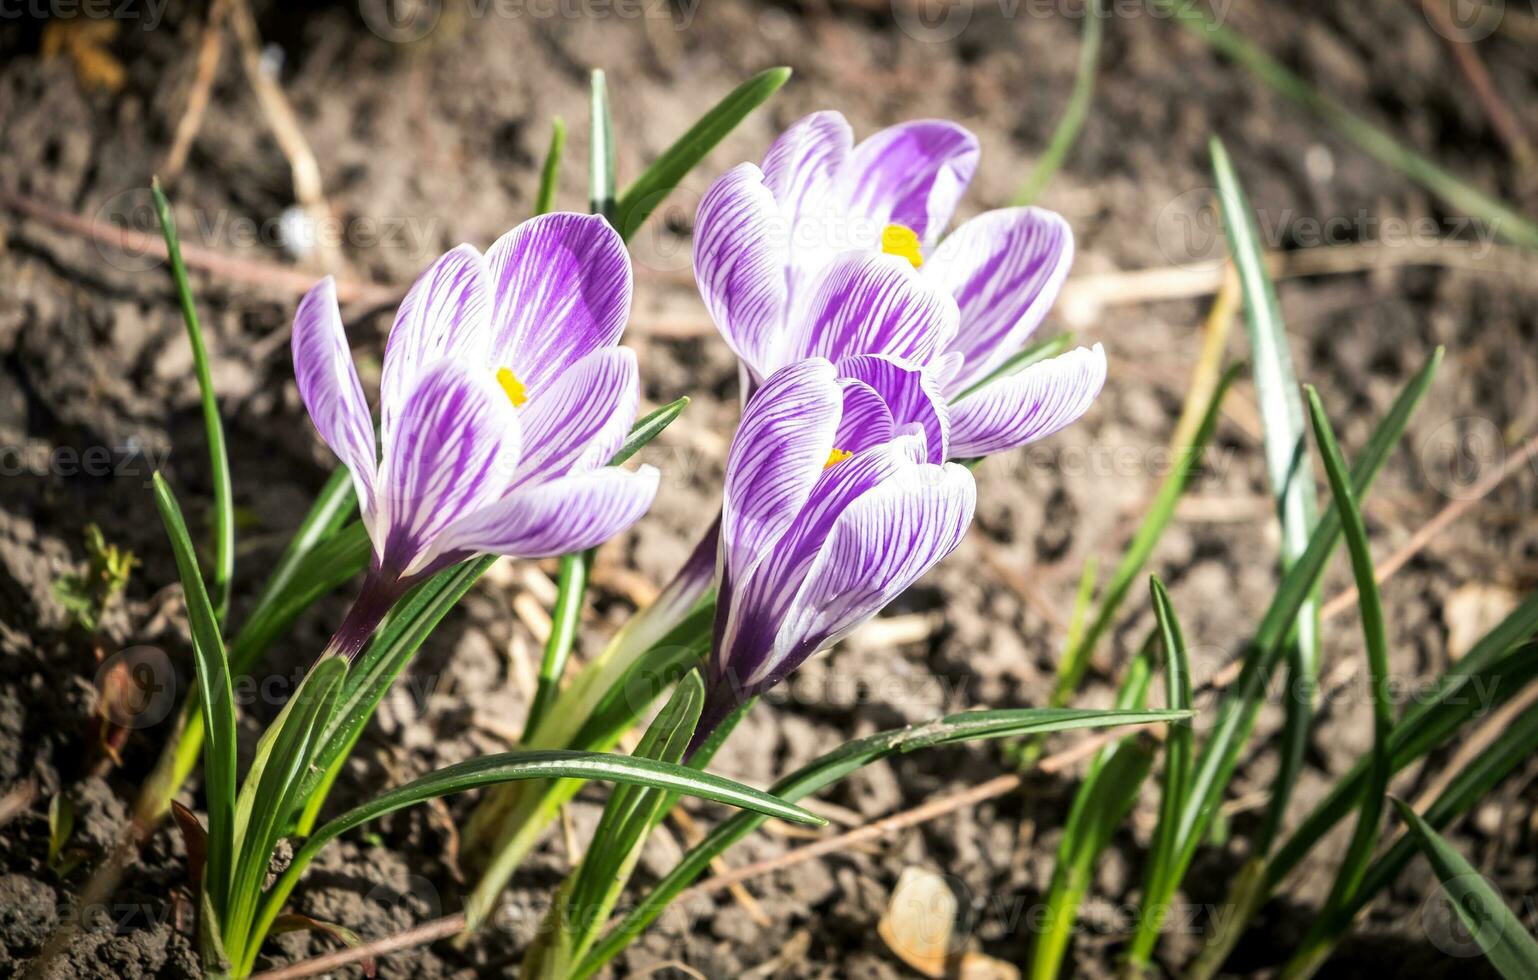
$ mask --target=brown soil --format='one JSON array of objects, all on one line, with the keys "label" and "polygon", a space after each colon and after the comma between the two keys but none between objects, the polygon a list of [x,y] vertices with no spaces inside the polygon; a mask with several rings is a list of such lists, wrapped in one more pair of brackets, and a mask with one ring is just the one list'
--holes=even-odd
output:
[{"label": "brown soil", "polygon": [[[1045,144],[1073,81],[1080,5],[976,4],[958,37],[927,41],[884,5],[726,1],[667,7],[493,5],[447,0],[426,39],[398,45],[371,33],[354,5],[258,5],[259,22],[321,169],[351,277],[399,285],[461,239],[484,245],[527,214],[553,115],[574,122],[558,205],[584,208],[586,71],[609,71],[622,174],[632,175],[733,84],[770,64],[792,65],[795,79],[724,144],[639,238],[635,345],[651,402],[692,394],[695,404],[646,454],[668,475],[653,514],[604,551],[580,651],[593,653],[632,607],[624,569],[657,585],[679,564],[715,500],[737,391],[732,357],[709,332],[686,268],[692,208],[714,173],[760,154],[777,129],[814,108],[839,107],[861,133],[908,117],[956,117],[981,136],[984,162],[962,216],[1005,203]],[[117,832],[168,726],[130,731],[117,766],[104,759],[93,712],[99,659],[131,646],[160,647],[184,680],[191,664],[173,566],[146,483],[161,459],[198,528],[210,493],[191,358],[164,268],[8,211],[0,223],[0,579],[0,795],[31,780],[38,796],[0,832],[0,974],[35,954]],[[719,758],[719,771],[761,784],[849,737],[965,707],[1041,704],[1063,634],[995,571],[1008,566],[1065,618],[1084,559],[1114,563],[1156,482],[1195,351],[1205,300],[1108,306],[1073,326],[1113,355],[1107,391],[1085,422],[1037,449],[982,466],[977,532],[887,614],[935,613],[936,630],[898,647],[855,640],[804,667],[790,696],[758,709]],[[1067,215],[1079,240],[1078,275],[1164,266],[1190,258],[1180,229],[1208,184],[1206,138],[1223,135],[1277,248],[1310,246],[1313,223],[1346,216],[1345,240],[1385,238],[1371,219],[1432,219],[1447,236],[1477,237],[1430,195],[1368,159],[1168,22],[1124,13],[1109,20],[1096,103],[1077,146],[1042,201]],[[1435,343],[1448,345],[1448,362],[1366,509],[1378,554],[1387,555],[1458,491],[1501,439],[1521,439],[1538,416],[1533,348],[1538,302],[1531,278],[1418,267],[1287,281],[1280,289],[1300,376],[1319,386],[1350,452]],[[1071,775],[1030,777],[1025,791],[751,883],[765,922],[724,892],[665,918],[618,962],[619,976],[674,959],[707,976],[911,976],[874,929],[903,867],[942,871],[962,902],[972,948],[1021,964],[1075,782]],[[40,22],[0,20],[0,187],[99,220],[144,219],[148,178],[162,167],[192,75],[202,8],[176,0],[152,30],[129,20],[102,49],[126,69],[119,87],[84,86],[69,56],[42,57]],[[1519,173],[1415,3],[1263,3],[1225,6],[1229,20],[1310,79],[1489,191],[1522,200]],[[299,406],[283,339],[294,296],[202,274],[194,277],[229,435],[241,524],[237,618],[331,465]],[[477,588],[432,639],[360,745],[333,806],[451,761],[500,747],[525,708],[537,642],[511,608],[522,581],[512,569]],[[1244,385],[1188,504],[1154,555],[1207,678],[1232,657],[1271,595],[1277,545],[1249,388]],[[1524,591],[1538,578],[1538,525],[1528,518],[1538,480],[1527,467],[1386,585],[1394,672],[1408,683],[1443,667],[1469,585]],[[185,241],[246,259],[286,264],[276,220],[293,202],[289,171],[229,48],[187,170],[169,185]],[[457,909],[465,891],[450,861],[450,825],[474,799],[401,813],[330,848],[295,896],[299,909],[375,938]],[[151,841],[106,910],[58,963],[57,976],[194,976],[181,840],[168,828]],[[1427,867],[1417,861],[1322,972],[1326,977],[1480,975],[1482,960],[1448,957]],[[517,876],[504,916],[463,952],[445,942],[383,959],[381,976],[497,975],[512,968],[570,860],[558,833]],[[922,752],[863,772],[826,796],[853,821],[881,817],[1005,772],[996,746]],[[1105,859],[1071,955],[1073,976],[1109,976],[1129,926],[1158,799],[1152,784]],[[1452,836],[1531,918],[1538,886],[1531,764],[1500,786]],[[1184,896],[1193,908],[1219,903],[1263,812],[1281,711],[1269,708],[1234,785],[1227,835],[1202,851]],[[1229,966],[1260,977],[1284,959],[1322,897],[1345,841],[1332,839],[1264,914]],[[84,566],[83,528],[92,521],[143,562],[94,637],[70,622],[52,583]],[[1295,814],[1368,748],[1371,716],[1359,679],[1321,711]],[[1507,102],[1538,132],[1538,72],[1523,41],[1535,21],[1514,3],[1501,30],[1478,46]],[[346,591],[314,608],[270,658],[275,676],[309,660],[345,607]],[[1136,591],[1083,700],[1107,705],[1117,669],[1152,621]],[[60,792],[73,801],[82,866],[62,876],[45,865],[48,801]],[[358,309],[348,327],[373,383],[390,311]],[[1326,675],[1361,658],[1360,628],[1350,613],[1326,624]],[[271,942],[264,967],[332,949],[332,940],[294,933]],[[784,852],[798,840],[760,832],[728,855],[735,864]],[[1177,970],[1200,945],[1185,926],[1165,936],[1160,963]],[[679,851],[671,831],[651,846],[636,881],[652,882]],[[592,825],[603,794],[591,789],[570,809],[578,834]],[[258,699],[242,716],[248,744],[277,707]],[[1440,757],[1400,787],[1411,796],[1439,769]],[[111,467],[76,465],[92,447],[106,450]],[[1330,571],[1327,595],[1348,583],[1343,561]]]}]

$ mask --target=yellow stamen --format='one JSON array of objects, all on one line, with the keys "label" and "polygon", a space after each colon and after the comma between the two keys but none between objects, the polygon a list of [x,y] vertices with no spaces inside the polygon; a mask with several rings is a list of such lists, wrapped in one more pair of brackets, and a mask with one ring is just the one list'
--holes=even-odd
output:
[{"label": "yellow stamen", "polygon": [[526,388],[509,367],[500,367],[496,373],[496,379],[515,407],[520,407],[527,402]]},{"label": "yellow stamen", "polygon": [[853,454],[852,452],[840,449],[835,447],[832,450],[824,468],[830,468],[847,459],[851,458]]},{"label": "yellow stamen", "polygon": [[881,248],[884,253],[908,259],[916,269],[921,267],[924,261],[920,249],[920,242],[916,232],[902,224],[887,224],[882,233]]}]

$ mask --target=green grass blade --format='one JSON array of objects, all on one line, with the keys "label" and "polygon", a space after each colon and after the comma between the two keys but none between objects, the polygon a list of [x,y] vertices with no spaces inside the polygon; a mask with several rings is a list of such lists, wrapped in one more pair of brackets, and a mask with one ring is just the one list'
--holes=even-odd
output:
[{"label": "green grass blade", "polygon": [[[1311,469],[1308,464],[1303,409],[1277,296],[1265,264],[1264,250],[1250,205],[1222,143],[1214,138],[1209,146],[1229,251],[1237,268],[1252,356],[1252,372],[1264,434],[1264,455],[1281,529],[1282,570],[1290,568],[1306,549],[1316,519],[1317,504]],[[1261,853],[1269,849],[1284,816],[1303,760],[1312,721],[1319,662],[1319,605],[1317,591],[1309,596],[1297,615],[1294,640],[1289,644],[1289,670],[1281,760],[1268,805],[1266,820],[1256,846]]]},{"label": "green grass blade", "polygon": [[[1046,924],[1035,940],[1029,973],[1032,980],[1057,980],[1099,856],[1108,845],[1115,828],[1126,818],[1152,766],[1153,754],[1149,743],[1131,736],[1113,742],[1099,751],[1091,761],[1067,817],[1044,904],[1047,911]],[[1128,666],[1115,703],[1118,710],[1142,710],[1151,680],[1151,637]]]},{"label": "green grass blade", "polygon": [[[1423,699],[1417,699],[1398,722],[1391,737],[1392,764],[1396,773],[1439,746],[1478,712],[1487,711],[1519,691],[1530,680],[1538,676],[1538,648],[1518,645],[1538,632],[1538,592],[1534,592],[1455,664]],[[1338,781],[1276,852],[1267,867],[1268,890],[1275,888],[1352,808],[1367,781],[1369,761],[1363,760]]]},{"label": "green grass blade", "polygon": [[317,600],[330,593],[366,570],[372,551],[366,530],[360,521],[354,521],[304,553],[279,590],[255,609],[232,641],[230,649],[232,667],[237,674],[253,670],[274,641],[291,627],[295,620]]},{"label": "green grass blade", "polygon": [[[615,786],[571,889],[569,907],[579,912],[578,921],[564,924],[562,931],[569,939],[563,951],[562,969],[556,975],[565,976],[573,962],[585,954],[610,915],[631,876],[647,837],[676,796],[649,787]],[[705,698],[705,685],[698,671],[691,671],[677,686],[671,698],[651,726],[632,755],[667,762],[680,763],[698,723]],[[538,970],[530,970],[528,976],[539,976]]]},{"label": "green grass blade", "polygon": [[616,181],[616,159],[608,94],[605,73],[600,69],[594,69],[590,78],[590,133],[589,188],[590,212],[604,216],[612,225],[615,221],[616,207],[615,193]]},{"label": "green grass blade", "polygon": [[1155,754],[1149,740],[1130,738],[1121,742],[1083,786],[1073,802],[1063,840],[1059,847],[1045,905],[1047,912],[1045,929],[1037,936],[1029,972],[1031,980],[1056,980],[1061,974],[1062,963],[1077,922],[1079,909],[1091,883],[1097,861],[1136,802],[1143,783],[1151,769]]},{"label": "green grass blade", "polygon": [[1368,869],[1381,832],[1381,820],[1391,769],[1390,732],[1394,728],[1385,624],[1365,525],[1346,470],[1346,465],[1316,390],[1307,388],[1310,417],[1331,488],[1336,513],[1340,515],[1357,589],[1373,694],[1374,738],[1368,782],[1360,801],[1357,826],[1316,925],[1305,938],[1293,962],[1317,966],[1316,955],[1324,940],[1325,923],[1353,897]]},{"label": "green grass blade", "polygon": [[621,755],[563,750],[528,750],[487,755],[440,769],[388,792],[323,824],[304,842],[291,863],[265,897],[252,935],[254,943],[267,933],[301,875],[324,846],[339,835],[389,813],[438,797],[511,781],[564,779],[597,780],[651,787],[724,804],[805,825],[818,826],[827,822],[790,802],[722,777],[697,771],[684,766]]},{"label": "green grass blade", "polygon": [[690,396],[683,396],[646,414],[636,421],[631,432],[615,455],[611,459],[609,465],[618,466],[629,460],[632,456],[658,436],[680,415],[690,402]]},{"label": "green grass blade", "polygon": [[195,668],[203,707],[204,747],[204,787],[208,809],[208,833],[204,889],[217,916],[223,916],[227,907],[233,863],[236,786],[235,712],[228,663],[220,634],[218,622],[204,586],[196,555],[178,504],[163,477],[157,472],[153,479],[157,507],[171,543],[182,584],[191,628]]},{"label": "green grass blade", "polygon": [[[1488,748],[1470,760],[1455,774],[1442,792],[1423,813],[1423,819],[1431,828],[1440,831],[1469,810],[1482,798],[1520,767],[1529,763],[1533,754],[1538,751],[1538,712],[1528,711],[1519,714],[1516,719]],[[1349,903],[1334,912],[1322,931],[1327,941],[1319,946],[1313,961],[1319,962],[1348,930],[1357,916],[1379,893],[1396,879],[1418,851],[1414,837],[1406,836],[1396,841],[1372,866]],[[1538,645],[1529,644],[1531,654],[1538,655]]]},{"label": "green grass blade", "polygon": [[529,710],[524,729],[525,737],[535,730],[556,697],[569,655],[574,645],[593,552],[561,556],[557,581],[557,596],[552,613],[551,631],[547,639],[538,675],[536,691]]},{"label": "green grass blade", "polygon": [[[1178,723],[1170,726],[1165,749],[1165,765],[1162,783],[1160,819],[1150,851],[1147,891],[1165,897],[1164,884],[1176,855],[1178,819],[1190,787],[1193,752],[1193,733],[1190,725]],[[1164,655],[1167,706],[1173,709],[1191,709],[1192,697],[1188,653],[1179,623],[1162,582],[1156,577],[1150,577],[1150,589]]]},{"label": "green grass blade", "polygon": [[1032,204],[1049,183],[1074,145],[1087,115],[1092,102],[1104,21],[1103,0],[1090,0],[1082,13],[1084,19],[1079,56],[1075,79],[1068,102],[1047,146],[1011,203],[1012,207]]},{"label": "green grass blade", "polygon": [[[886,731],[847,743],[776,782],[769,792],[788,802],[798,801],[889,755],[937,745],[1086,728],[1172,721],[1187,717],[1188,713],[1164,711],[1099,711],[1060,709],[1018,709],[954,714],[927,724]],[[688,852],[680,863],[584,957],[572,974],[572,980],[589,977],[611,959],[662,912],[674,898],[703,872],[714,858],[764,822],[763,816],[741,812],[721,824],[703,841]]]},{"label": "green grass blade", "polygon": [[[1179,850],[1166,886],[1177,889],[1214,817],[1264,701],[1265,691],[1284,651],[1284,645],[1299,610],[1316,588],[1326,561],[1338,542],[1341,531],[1340,517],[1333,504],[1323,512],[1302,556],[1284,576],[1245,653],[1240,676],[1221,699],[1208,736],[1194,768],[1191,787],[1181,814],[1178,834]],[[1364,496],[1401,436],[1411,415],[1429,386],[1444,353],[1439,346],[1420,371],[1408,381],[1367,442],[1351,470],[1351,486],[1358,499]],[[1149,963],[1158,932],[1139,930],[1128,953],[1129,962],[1139,966]]]},{"label": "green grass blade", "polygon": [[1181,454],[1162,482],[1144,518],[1112,576],[1095,616],[1079,643],[1065,652],[1059,663],[1059,671],[1051,701],[1053,705],[1065,704],[1077,689],[1100,638],[1110,626],[1123,600],[1172,518],[1179,500],[1194,478],[1216,427],[1223,399],[1243,365],[1234,365],[1224,373],[1207,404],[1201,422],[1189,448]]},{"label": "green grass blade", "polygon": [[263,887],[278,840],[302,802],[298,789],[312,761],[321,730],[333,707],[348,665],[345,657],[331,656],[315,664],[259,744],[257,756],[242,787],[237,810],[236,862],[223,939],[228,952],[242,969],[248,972],[263,938],[250,930],[260,907]]},{"label": "green grass blade", "polygon": [[[1486,750],[1471,760],[1448,781],[1447,787],[1425,810],[1423,818],[1434,830],[1443,830],[1454,820],[1471,810],[1475,804],[1520,767],[1530,763],[1532,755],[1538,750],[1538,712],[1526,711],[1521,713]],[[1415,844],[1408,838],[1399,838],[1374,865],[1348,907],[1342,909],[1334,924],[1335,935],[1343,934],[1357,913],[1400,874],[1415,852]],[[1538,656],[1538,645],[1528,644],[1529,652]]]},{"label": "green grass blade", "polygon": [[765,102],[790,78],[790,68],[778,67],[761,72],[734,89],[644,170],[640,176],[626,188],[618,203],[616,227],[627,241],[692,169],[750,113]]},{"label": "green grass blade", "polygon": [[220,418],[202,331],[180,249],[179,238],[168,202],[157,179],[151,182],[154,205],[167,248],[171,271],[193,355],[195,373],[198,383],[214,493],[212,520],[213,527],[214,561],[210,591],[217,620],[222,627],[228,612],[234,563],[234,513],[230,470],[222,422]]},{"label": "green grass blade", "polygon": [[541,215],[551,211],[558,182],[561,159],[563,155],[566,136],[566,128],[563,120],[558,116],[553,119],[551,138],[544,161],[534,207],[534,215]]},{"label": "green grass blade", "polygon": [[1482,951],[1503,977],[1514,980],[1538,977],[1538,945],[1502,897],[1470,863],[1406,804],[1396,799],[1394,803],[1421,850],[1436,873],[1456,913]]},{"label": "green grass blade", "polygon": [[1203,5],[1174,0],[1150,0],[1156,13],[1171,18],[1240,65],[1263,84],[1311,112],[1371,156],[1427,188],[1457,212],[1478,218],[1488,229],[1515,244],[1538,249],[1538,226],[1514,209],[1456,177],[1427,158],[1402,145],[1389,132],[1366,121],[1280,64],[1243,35],[1221,25]]}]

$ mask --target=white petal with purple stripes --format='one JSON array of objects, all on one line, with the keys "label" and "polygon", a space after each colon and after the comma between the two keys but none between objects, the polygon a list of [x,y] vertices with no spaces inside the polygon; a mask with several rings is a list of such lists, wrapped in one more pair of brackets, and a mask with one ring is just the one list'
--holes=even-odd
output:
[{"label": "white petal with purple stripes", "polygon": [[547,214],[525,221],[499,239],[485,255],[492,281],[492,357],[495,365],[510,368],[533,399],[564,371],[596,349],[613,346],[620,337],[631,305],[632,277],[629,259],[619,235],[601,216],[559,212]]},{"label": "white petal with purple stripes", "polygon": [[464,518],[444,533],[443,548],[464,553],[487,552],[533,559],[579,552],[598,545],[629,527],[648,510],[657,492],[659,473],[653,466],[643,466],[634,471],[607,466],[515,491],[496,503]]},{"label": "white petal with purple stripes", "polygon": [[349,469],[365,519],[374,511],[377,462],[376,440],[368,405],[350,353],[337,302],[334,280],[328,276],[308,291],[297,308],[291,341],[297,387],[312,421],[324,441]]},{"label": "white petal with purple stripes", "polygon": [[548,481],[576,470],[588,470],[607,463],[619,448],[634,421],[639,403],[639,384],[635,353],[628,348],[616,347],[594,351],[559,376],[550,386],[529,401],[518,414],[523,436],[523,455],[512,483],[517,486]]},{"label": "white petal with purple stripes", "polygon": [[391,438],[385,445],[378,486],[379,506],[375,544],[383,566],[398,575],[411,576],[423,570],[449,546],[440,538],[444,529],[502,498],[520,462],[521,440],[517,412],[488,369],[468,368],[455,359],[446,359],[427,369],[400,410]]},{"label": "white petal with purple stripes", "polygon": [[1107,364],[1103,348],[1098,343],[1092,348],[1080,348],[1032,365],[1012,375],[994,381],[951,406],[951,457],[958,458],[983,456],[1022,446],[1057,432],[1082,416],[1098,396],[1105,380]]},{"label": "white petal with purple stripes", "polygon": [[938,240],[976,171],[980,148],[976,137],[958,124],[941,120],[921,120],[891,126],[874,134],[855,146],[841,178],[841,196],[850,212],[866,217],[881,225],[894,222],[912,229],[926,246]]},{"label": "white petal with purple stripes", "polygon": [[960,309],[960,328],[950,350],[966,357],[959,373],[948,382],[945,391],[953,396],[986,375],[1023,346],[1055,301],[1071,265],[1074,251],[1072,231],[1061,216],[1036,207],[994,210],[973,218],[946,238],[921,270],[953,295]]},{"label": "white petal with purple stripes", "polygon": [[792,348],[802,357],[824,357],[836,362],[849,357],[870,354],[885,355],[924,365],[946,348],[955,336],[960,314],[953,299],[939,286],[922,279],[906,260],[891,255],[853,252],[842,254],[826,268],[791,317],[792,329],[796,331]]},{"label": "white petal with purple stripes", "polygon": [[830,362],[811,358],[778,371],[749,401],[728,455],[723,498],[721,541],[726,573],[733,578],[747,574],[765,552],[783,533],[806,503],[832,451],[842,400]]},{"label": "white petal with purple stripes", "polygon": [[693,256],[695,276],[703,300],[723,338],[751,372],[754,381],[759,383],[780,365],[780,350],[783,346],[787,299],[787,271],[791,262],[788,224],[758,168],[746,163],[733,168],[717,180],[708,191],[697,212]]}]

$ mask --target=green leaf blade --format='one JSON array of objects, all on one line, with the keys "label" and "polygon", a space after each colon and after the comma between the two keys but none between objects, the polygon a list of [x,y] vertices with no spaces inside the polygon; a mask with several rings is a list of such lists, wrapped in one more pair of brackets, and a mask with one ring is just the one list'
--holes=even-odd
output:
[{"label": "green leaf blade", "polygon": [[167,248],[171,271],[193,356],[195,373],[198,383],[214,493],[213,521],[214,559],[211,593],[215,613],[221,628],[228,612],[234,563],[234,510],[232,498],[232,483],[224,432],[213,387],[206,346],[179,243],[179,238],[169,204],[156,178],[151,187],[156,212]]},{"label": "green leaf blade", "polygon": [[204,744],[204,785],[208,808],[208,849],[205,864],[205,892],[217,915],[223,915],[227,907],[233,866],[236,789],[235,711],[228,664],[215,611],[209,599],[180,508],[164,478],[157,472],[153,478],[156,503],[170,540],[183,587],[191,628],[195,668],[203,706]]},{"label": "green leaf blade", "polygon": [[692,169],[749,114],[769,99],[790,78],[790,68],[778,67],[761,72],[740,85],[725,97],[657,158],[622,194],[616,210],[616,227],[627,241]]}]

